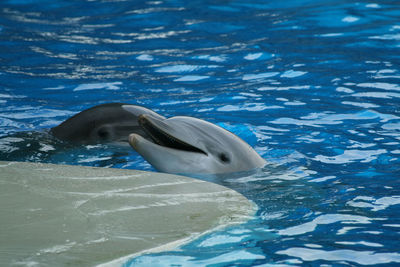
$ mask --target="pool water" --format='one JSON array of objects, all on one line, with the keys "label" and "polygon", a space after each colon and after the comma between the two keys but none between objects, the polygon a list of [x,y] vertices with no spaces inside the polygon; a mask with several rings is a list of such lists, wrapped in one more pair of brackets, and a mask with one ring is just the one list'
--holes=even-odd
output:
[{"label": "pool water", "polygon": [[255,173],[220,177],[211,180],[240,192],[260,206],[256,218],[247,223],[209,234],[174,251],[145,255],[128,261],[125,266],[311,266],[400,265],[400,7],[397,1],[292,0],[284,1],[163,1],[3,0],[0,6],[0,159],[150,170],[155,170],[128,146],[110,145],[73,146],[52,140],[45,131],[80,111],[100,103],[125,102],[145,106],[165,116],[187,115],[207,120],[231,130],[253,146],[270,164]]}]

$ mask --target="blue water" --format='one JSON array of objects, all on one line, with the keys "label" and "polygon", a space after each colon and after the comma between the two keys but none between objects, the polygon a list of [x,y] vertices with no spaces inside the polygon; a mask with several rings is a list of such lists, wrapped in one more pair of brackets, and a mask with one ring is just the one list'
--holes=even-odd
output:
[{"label": "blue water", "polygon": [[2,0],[0,6],[0,159],[60,163],[148,170],[154,169],[128,146],[98,145],[75,147],[47,141],[46,130],[85,108],[108,102],[125,102],[146,106],[165,116],[190,115],[216,123],[236,133],[253,146],[270,164],[256,174],[242,177],[224,177],[215,181],[240,192],[260,206],[255,220],[207,235],[175,251],[146,255],[130,260],[125,266],[313,266],[400,265],[400,6],[397,1],[294,0],[278,1],[164,1]]}]

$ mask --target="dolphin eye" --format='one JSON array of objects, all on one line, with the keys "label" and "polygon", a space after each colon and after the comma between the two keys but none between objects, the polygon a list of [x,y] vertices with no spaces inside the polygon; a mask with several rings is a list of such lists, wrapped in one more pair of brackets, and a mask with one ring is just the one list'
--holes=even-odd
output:
[{"label": "dolphin eye", "polygon": [[220,160],[224,163],[228,163],[230,162],[230,158],[224,153],[220,153],[218,156]]},{"label": "dolphin eye", "polygon": [[98,136],[102,139],[106,139],[108,138],[110,134],[107,130],[108,129],[103,128],[100,128],[97,132]]}]

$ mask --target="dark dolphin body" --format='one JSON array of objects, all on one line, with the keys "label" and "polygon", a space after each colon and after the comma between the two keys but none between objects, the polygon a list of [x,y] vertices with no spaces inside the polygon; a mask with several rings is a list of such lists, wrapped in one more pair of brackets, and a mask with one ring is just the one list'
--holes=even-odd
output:
[{"label": "dark dolphin body", "polygon": [[[17,132],[13,134],[4,136],[0,136],[0,160],[7,161],[26,161],[56,163],[76,163],[76,159],[72,155],[78,155],[92,153],[112,153],[116,161],[119,155],[127,155],[130,150],[128,143],[128,137],[130,133],[144,134],[145,139],[149,137],[138,124],[138,117],[143,114],[147,114],[161,118],[165,118],[144,107],[122,103],[109,103],[92,107],[77,114],[51,129],[38,131]],[[101,144],[105,146],[98,149],[82,146],[82,144]],[[120,146],[121,141],[126,143],[126,146]]]},{"label": "dark dolphin body", "polygon": [[138,117],[143,114],[147,114],[161,118],[165,118],[151,110],[140,106],[122,103],[109,103],[92,107],[79,113],[68,119],[59,125],[51,129],[50,132],[53,136],[61,140],[78,143],[98,143],[118,141],[128,142],[128,136],[132,133],[143,134],[147,139],[147,135],[138,122]]}]

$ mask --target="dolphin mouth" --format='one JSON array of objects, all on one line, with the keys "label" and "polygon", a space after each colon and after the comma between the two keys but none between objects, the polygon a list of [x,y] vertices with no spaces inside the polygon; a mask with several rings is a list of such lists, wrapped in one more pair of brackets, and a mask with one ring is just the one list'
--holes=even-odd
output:
[{"label": "dolphin mouth", "polygon": [[155,144],[165,147],[173,149],[185,151],[189,152],[200,153],[208,155],[206,152],[177,138],[156,126],[155,124],[151,122],[147,115],[140,115],[138,119],[139,124],[145,132]]}]

